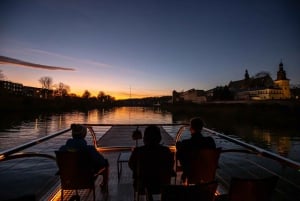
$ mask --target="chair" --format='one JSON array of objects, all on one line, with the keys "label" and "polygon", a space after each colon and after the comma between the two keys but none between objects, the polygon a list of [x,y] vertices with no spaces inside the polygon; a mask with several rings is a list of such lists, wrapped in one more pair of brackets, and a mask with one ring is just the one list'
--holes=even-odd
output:
[{"label": "chair", "polygon": [[212,182],[193,185],[185,186],[187,185],[166,185],[162,186],[161,193],[161,201],[213,201],[215,198],[215,193],[218,185],[217,181],[212,181]]},{"label": "chair", "polygon": [[[187,184],[193,184],[210,182],[215,180],[216,171],[218,167],[218,163],[221,151],[221,147],[216,149],[201,149],[189,152],[186,158],[185,164],[179,169],[182,169],[185,176],[182,182],[186,183]],[[175,168],[178,169],[178,167]]]},{"label": "chair", "polygon": [[272,195],[273,192],[277,184],[278,178],[277,176],[273,176],[269,177],[257,179],[237,178],[232,178],[230,184],[229,191],[227,195],[222,195],[216,200],[221,201],[242,201],[240,200],[247,201],[271,201]]},{"label": "chair", "polygon": [[170,184],[173,171],[170,170],[173,169],[174,159],[173,154],[168,154],[165,152],[161,152],[157,150],[151,150],[144,152],[142,158],[139,154],[138,160],[138,164],[137,171],[135,179],[135,196],[136,200],[140,200],[140,195],[145,195],[148,201],[153,201],[153,195],[157,195],[161,193],[161,186],[163,185]]},{"label": "chair", "polygon": [[59,170],[59,174],[61,182],[61,200],[63,201],[64,190],[76,190],[76,196],[74,197],[79,197],[78,193],[78,189],[93,189],[93,200],[95,200],[95,182],[96,178],[104,172],[106,168],[102,168],[99,172],[95,173],[91,160],[90,155],[86,152],[73,152],[59,151],[55,151],[56,156],[56,160]]}]

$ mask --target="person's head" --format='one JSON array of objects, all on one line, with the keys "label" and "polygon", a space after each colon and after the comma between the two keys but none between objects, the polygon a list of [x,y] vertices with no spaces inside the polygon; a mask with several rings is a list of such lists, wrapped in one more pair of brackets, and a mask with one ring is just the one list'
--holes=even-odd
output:
[{"label": "person's head", "polygon": [[143,139],[145,145],[154,144],[159,144],[161,140],[161,135],[160,128],[154,125],[151,125],[147,127],[146,128],[144,132],[144,136]]},{"label": "person's head", "polygon": [[72,137],[75,139],[84,139],[87,133],[87,128],[85,126],[78,124],[73,124],[71,125],[72,133]]},{"label": "person's head", "polygon": [[197,133],[202,131],[203,125],[204,124],[202,119],[199,117],[194,117],[196,118],[192,118],[190,121],[190,130],[192,134],[197,132]]}]

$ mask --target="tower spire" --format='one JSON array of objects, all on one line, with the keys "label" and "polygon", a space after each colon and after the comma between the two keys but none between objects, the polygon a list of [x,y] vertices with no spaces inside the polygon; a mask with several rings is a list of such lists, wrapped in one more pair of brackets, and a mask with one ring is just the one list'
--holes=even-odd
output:
[{"label": "tower spire", "polygon": [[283,64],[284,63],[280,62],[279,67],[279,69],[277,73],[277,80],[286,80],[287,78],[286,77],[286,73],[284,69],[283,68]]},{"label": "tower spire", "polygon": [[247,68],[245,71],[245,80],[248,80],[249,78],[249,74]]}]

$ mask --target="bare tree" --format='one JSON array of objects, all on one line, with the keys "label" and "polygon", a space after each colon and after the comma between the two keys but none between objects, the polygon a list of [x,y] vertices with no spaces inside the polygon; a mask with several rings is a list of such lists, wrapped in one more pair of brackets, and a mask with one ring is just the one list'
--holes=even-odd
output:
[{"label": "bare tree", "polygon": [[53,82],[52,78],[47,76],[43,76],[45,77],[41,77],[39,80],[39,81],[41,84],[43,89],[50,89],[51,86]]},{"label": "bare tree", "polygon": [[59,84],[55,84],[54,87],[56,88],[55,93],[57,95],[63,97],[63,96],[67,96],[70,91],[70,87],[67,85],[61,82]]},{"label": "bare tree", "polygon": [[115,101],[115,98],[109,95],[107,95],[107,100],[108,102],[112,102]]},{"label": "bare tree", "polygon": [[68,95],[69,91],[70,91],[70,87],[67,85],[63,83],[59,83],[59,88],[58,88],[60,92],[61,96],[65,96]]},{"label": "bare tree", "polygon": [[4,80],[5,79],[5,75],[4,75],[2,70],[0,68],[0,80]]},{"label": "bare tree", "polygon": [[53,82],[52,78],[47,76],[43,76],[45,77],[41,77],[39,80],[40,84],[41,82],[42,88],[43,89],[45,94],[45,98],[47,99],[47,95],[50,88]]},{"label": "bare tree", "polygon": [[85,90],[82,96],[82,98],[85,98],[86,99],[90,98],[91,94],[88,90]]},{"label": "bare tree", "polygon": [[115,99],[115,98],[111,96],[106,94],[102,91],[101,90],[98,94],[97,98],[99,102],[100,101],[102,103],[109,103],[114,101]]},{"label": "bare tree", "polygon": [[100,102],[104,102],[106,94],[105,96],[105,93],[102,91],[101,90],[98,94],[97,98]]}]

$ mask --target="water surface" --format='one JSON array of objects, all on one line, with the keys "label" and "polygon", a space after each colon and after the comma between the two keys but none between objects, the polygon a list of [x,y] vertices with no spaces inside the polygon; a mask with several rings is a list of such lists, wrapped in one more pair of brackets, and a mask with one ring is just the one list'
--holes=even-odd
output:
[{"label": "water surface", "polygon": [[[174,115],[169,112],[163,111],[158,108],[134,107],[121,107],[110,109],[93,110],[86,112],[74,112],[43,114],[8,114],[1,116],[0,131],[0,151],[13,147],[50,134],[62,129],[69,128],[71,123],[87,123],[120,124],[150,123],[154,124],[159,123],[180,123],[189,121],[190,116],[182,115]],[[223,133],[242,139],[242,140],[266,149],[270,150],[283,156],[300,162],[300,142],[299,131],[292,127],[266,127],[254,125],[253,123],[242,123],[236,120],[230,119],[225,119],[220,122],[220,118],[204,117],[205,121],[207,127],[215,129]]]}]

